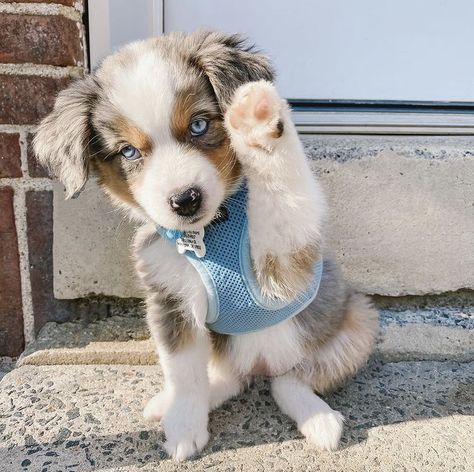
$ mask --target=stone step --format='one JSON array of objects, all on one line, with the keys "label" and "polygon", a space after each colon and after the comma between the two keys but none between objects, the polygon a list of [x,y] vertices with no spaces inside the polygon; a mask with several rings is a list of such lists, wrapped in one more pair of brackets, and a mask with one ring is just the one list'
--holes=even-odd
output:
[{"label": "stone step", "polygon": [[0,470],[7,472],[72,472],[111,471],[115,472],[162,471],[332,471],[336,472],[469,471],[474,463],[474,363],[440,362],[435,361],[384,363],[372,361],[352,382],[326,399],[332,407],[341,411],[346,420],[341,446],[337,452],[322,452],[306,443],[291,420],[280,412],[270,395],[268,380],[259,380],[246,391],[211,414],[209,427],[211,435],[209,443],[200,455],[192,461],[179,464],[167,459],[163,448],[164,434],[159,424],[145,422],[141,414],[144,403],[162,387],[162,376],[157,366],[96,365],[40,366],[25,365],[8,373],[0,383]]},{"label": "stone step", "polygon": [[[61,324],[48,323],[40,332],[35,342],[30,345],[20,359],[18,365],[91,364],[114,364],[147,365],[155,364],[157,360],[153,343],[150,339],[144,320],[140,317],[114,316],[85,325],[80,320]],[[433,310],[381,310],[381,330],[376,351],[376,357],[386,362],[405,360],[439,360],[474,361],[474,319],[472,311],[468,309],[454,311],[448,308]]]},{"label": "stone step", "polygon": [[[474,164],[473,141],[471,136],[366,136],[314,135],[303,137],[304,146],[328,199],[330,225],[325,233],[347,279],[355,289],[364,293],[393,296],[434,294],[474,288],[474,225],[473,210]],[[91,180],[79,199],[65,201],[63,187],[56,185],[54,205],[54,287],[56,299],[70,299],[86,297],[91,293],[124,297],[142,297],[131,266],[129,246],[134,230],[122,213],[115,210]]]}]

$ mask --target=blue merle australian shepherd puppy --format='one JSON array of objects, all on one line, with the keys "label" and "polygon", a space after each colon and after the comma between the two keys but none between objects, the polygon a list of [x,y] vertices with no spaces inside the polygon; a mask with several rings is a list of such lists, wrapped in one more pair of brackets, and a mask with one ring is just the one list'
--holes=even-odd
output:
[{"label": "blue merle australian shepherd puppy", "polygon": [[187,459],[208,443],[208,413],[242,391],[254,375],[270,376],[272,395],[283,412],[292,418],[308,441],[323,449],[337,449],[344,418],[319,397],[339,386],[365,363],[373,347],[379,319],[365,296],[353,292],[346,284],[324,244],[325,199],[306,159],[287,105],[272,84],[273,70],[267,58],[247,47],[239,37],[209,31],[191,34],[172,34],[131,44],[105,59],[95,73],[77,81],[59,94],[53,111],[40,123],[34,145],[39,161],[64,183],[69,197],[80,192],[90,173],[96,175],[104,191],[116,204],[130,212],[138,227],[133,245],[137,272],[146,290],[148,324],[156,344],[164,376],[164,388],[150,399],[144,411],[146,419],[161,421],[166,435],[166,450],[177,460]]}]

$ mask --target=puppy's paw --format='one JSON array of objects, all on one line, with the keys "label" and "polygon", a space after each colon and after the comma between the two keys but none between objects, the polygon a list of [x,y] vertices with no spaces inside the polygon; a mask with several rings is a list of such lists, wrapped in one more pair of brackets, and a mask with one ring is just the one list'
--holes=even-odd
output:
[{"label": "puppy's paw", "polygon": [[316,414],[304,422],[299,428],[301,432],[311,444],[315,445],[321,449],[332,451],[337,449],[342,434],[344,418],[339,412],[332,410],[328,411],[322,412]]},{"label": "puppy's paw", "polygon": [[226,113],[225,119],[227,128],[234,139],[233,140],[239,147],[246,146],[271,152],[277,139],[283,134],[284,128],[282,112],[286,107],[286,102],[280,98],[274,86],[269,82],[261,80],[257,82],[251,82],[243,85],[237,89],[232,102]]},{"label": "puppy's paw", "polygon": [[194,399],[189,398],[187,399],[177,399],[172,402],[162,419],[162,423],[165,433],[167,439],[164,446],[169,455],[175,460],[180,461],[187,459],[202,450],[207,443],[209,438],[209,434],[207,430],[208,416],[208,402],[198,402]]},{"label": "puppy's paw", "polygon": [[160,421],[167,409],[168,403],[169,401],[167,391],[163,390],[150,399],[144,409],[143,414],[144,418],[149,421]]},{"label": "puppy's paw", "polygon": [[170,457],[177,461],[182,461],[191,457],[202,450],[209,440],[209,434],[206,428],[191,433],[186,437],[178,438],[174,438],[167,440],[164,446]]}]

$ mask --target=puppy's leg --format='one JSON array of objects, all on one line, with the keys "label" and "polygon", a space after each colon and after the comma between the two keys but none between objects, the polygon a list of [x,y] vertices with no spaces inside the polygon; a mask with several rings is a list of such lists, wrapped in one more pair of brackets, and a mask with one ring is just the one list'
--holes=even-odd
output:
[{"label": "puppy's leg", "polygon": [[243,84],[237,91],[225,117],[226,126],[248,182],[248,220],[252,259],[257,278],[264,295],[291,300],[303,292],[312,278],[314,265],[320,255],[321,238],[320,233],[321,221],[325,206],[322,194],[313,176],[291,118],[287,103],[279,97],[273,85],[264,81]]},{"label": "puppy's leg", "polygon": [[322,449],[329,450],[333,450],[337,449],[342,432],[343,422],[343,418],[341,414],[333,409],[313,392],[310,386],[298,379],[294,374],[290,372],[280,377],[273,379],[271,389],[273,397],[283,412],[296,421],[299,430],[307,439],[311,443]]},{"label": "puppy's leg", "polygon": [[134,244],[137,272],[148,292],[147,303],[147,319],[151,333],[155,340],[164,378],[164,390],[150,400],[144,411],[145,417],[151,419],[161,419],[166,438],[165,448],[172,457],[178,460],[186,459],[204,447],[208,441],[209,383],[207,369],[211,344],[204,322],[207,309],[207,298],[198,274],[188,261],[178,254],[174,247],[156,235],[155,227],[142,227],[136,234]]},{"label": "puppy's leg", "polygon": [[147,290],[147,319],[150,331],[155,341],[164,377],[164,390],[150,400],[144,411],[145,417],[151,419],[161,419],[167,440],[165,446],[171,456],[179,460],[185,459],[204,447],[208,439],[209,383],[207,369],[211,346],[208,332],[205,327],[205,317],[207,310],[207,299],[205,290],[195,269],[186,259],[178,254],[174,246],[157,236],[155,227],[151,226],[142,227],[135,236],[134,247],[137,272]]},{"label": "puppy's leg", "polygon": [[180,349],[172,351],[168,349],[159,347],[158,350],[165,379],[165,405],[161,420],[167,440],[164,446],[171,457],[177,460],[184,460],[199,451],[207,444],[209,436],[207,429],[209,406],[209,386],[207,374],[207,369],[209,342],[206,335],[203,333],[197,336],[186,346]]}]

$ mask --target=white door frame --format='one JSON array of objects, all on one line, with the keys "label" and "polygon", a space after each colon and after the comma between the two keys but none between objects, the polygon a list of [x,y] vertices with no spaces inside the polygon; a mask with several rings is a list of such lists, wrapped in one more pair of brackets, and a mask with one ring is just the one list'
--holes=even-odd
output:
[{"label": "white door frame", "polygon": [[140,31],[135,39],[141,38],[147,36],[157,36],[163,34],[164,28],[164,0],[91,0],[88,4],[89,36],[89,49],[90,55],[89,62],[92,70],[98,65],[103,58],[112,52],[116,46],[113,36],[117,31],[117,25],[112,25],[114,18],[112,13],[112,9],[123,8],[129,9],[131,14],[126,16],[127,23],[123,26],[132,32],[137,27],[137,23],[142,29],[144,17],[138,14],[141,10],[146,9],[145,15],[149,14],[147,27],[147,31]]}]

